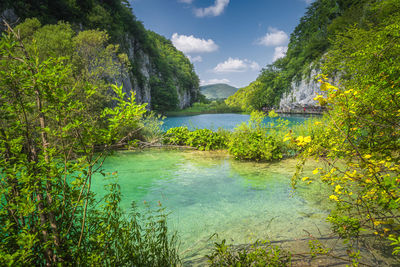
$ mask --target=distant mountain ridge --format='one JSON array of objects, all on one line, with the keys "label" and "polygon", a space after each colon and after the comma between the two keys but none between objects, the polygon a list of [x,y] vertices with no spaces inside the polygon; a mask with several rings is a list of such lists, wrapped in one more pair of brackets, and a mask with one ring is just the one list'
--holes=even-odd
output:
[{"label": "distant mountain ridge", "polygon": [[227,84],[221,83],[217,83],[219,84],[213,84],[202,86],[200,88],[200,92],[208,99],[225,99],[234,94],[238,91],[238,88],[236,88]]}]

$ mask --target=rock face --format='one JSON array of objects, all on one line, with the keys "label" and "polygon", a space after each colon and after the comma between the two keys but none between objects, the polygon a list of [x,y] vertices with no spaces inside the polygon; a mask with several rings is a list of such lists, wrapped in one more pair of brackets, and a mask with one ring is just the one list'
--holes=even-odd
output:
[{"label": "rock face", "polygon": [[191,105],[193,96],[196,95],[197,97],[197,93],[195,94],[194,94],[193,90],[189,90],[181,92],[179,91],[182,91],[178,89],[179,108],[182,109],[187,107]]},{"label": "rock face", "polygon": [[[19,18],[18,17],[15,13],[13,9],[6,9],[0,13],[0,20],[3,21],[3,20],[10,24],[9,25],[13,26],[17,23]],[[6,29],[4,23],[1,23],[0,26],[0,30],[2,30],[2,31]]]},{"label": "rock face", "polygon": [[148,103],[147,108],[150,109],[151,103],[151,88],[149,82],[152,71],[151,63],[148,55],[143,52],[140,47],[135,41],[134,37],[126,35],[124,39],[125,42],[124,46],[126,48],[122,50],[127,54],[130,61],[133,62],[137,61],[140,62],[140,67],[138,70],[143,78],[142,82],[130,71],[121,75],[122,79],[121,81],[117,81],[118,83],[123,85],[123,90],[129,95],[132,90],[136,93],[136,101],[139,103]]},{"label": "rock face", "polygon": [[292,82],[291,87],[291,91],[283,95],[280,102],[279,108],[281,112],[294,113],[302,113],[305,111],[310,113],[315,112],[317,113],[321,111],[319,106],[317,104],[318,102],[313,99],[317,94],[321,94],[320,85],[314,78],[319,74],[313,69],[308,79],[303,79],[299,82]]},{"label": "rock face", "polygon": [[[136,93],[136,101],[139,103],[148,103],[147,109],[150,109],[152,97],[151,93],[150,76],[160,76],[155,67],[148,54],[144,53],[140,46],[140,44],[136,42],[134,37],[127,35],[125,38],[125,42],[123,51],[127,54],[131,62],[137,62],[137,73],[129,72],[122,75],[123,78],[118,83],[123,85],[123,90],[129,95],[132,90]],[[197,99],[199,92],[199,88],[180,88],[177,80],[173,79],[179,101],[177,107],[181,109],[188,107]]]}]

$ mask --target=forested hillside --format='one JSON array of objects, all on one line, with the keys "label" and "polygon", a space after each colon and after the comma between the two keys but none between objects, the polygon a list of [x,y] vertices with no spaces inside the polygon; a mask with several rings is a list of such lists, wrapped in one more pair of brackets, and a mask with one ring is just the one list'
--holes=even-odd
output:
[{"label": "forested hillside", "polygon": [[209,85],[201,86],[200,89],[201,93],[208,99],[225,99],[234,94],[239,89],[234,87],[227,84],[213,84]]},{"label": "forested hillside", "polygon": [[119,52],[127,54],[129,63],[124,73],[118,77],[109,77],[117,82],[124,85],[124,91],[129,92],[132,88],[136,93],[136,97],[139,102],[147,102],[152,109],[162,111],[186,107],[197,100],[199,88],[199,80],[189,60],[168,41],[162,37],[146,30],[141,22],[136,20],[133,14],[128,1],[119,0],[111,1],[102,1],[98,0],[90,1],[11,1],[7,0],[0,3],[0,12],[14,26],[28,18],[37,18],[42,25],[55,24],[60,21],[68,22],[74,32],[91,29],[105,30],[109,36],[106,44],[119,44]]},{"label": "forested hillside", "polygon": [[[295,101],[300,101],[294,95],[293,91],[299,87],[315,86],[310,90],[300,88],[301,92],[303,98],[307,97],[312,100],[318,90],[318,85],[309,83],[315,78],[316,74],[321,73],[321,67],[325,61],[325,56],[336,42],[337,38],[345,33],[348,27],[355,25],[360,28],[373,28],[380,24],[386,16],[396,11],[394,6],[397,1],[388,1],[364,0],[351,1],[349,0],[317,0],[311,4],[295,29],[291,35],[286,56],[277,60],[273,63],[266,66],[261,72],[257,79],[249,85],[241,89],[233,96],[229,98],[227,102],[229,105],[242,107],[248,110],[259,110],[263,107],[274,108],[280,108],[281,100],[285,96],[285,100],[290,102],[291,97]],[[313,96],[308,96],[305,94],[313,94]]]}]

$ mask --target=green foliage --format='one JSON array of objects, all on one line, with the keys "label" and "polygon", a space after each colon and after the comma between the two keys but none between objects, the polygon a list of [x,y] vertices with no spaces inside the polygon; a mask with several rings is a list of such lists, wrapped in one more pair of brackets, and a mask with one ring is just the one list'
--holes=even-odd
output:
[{"label": "green foliage", "polygon": [[345,240],[347,240],[350,238],[354,238],[359,236],[361,228],[359,219],[355,218],[351,218],[345,215],[338,215],[333,212],[327,219],[333,226],[333,228],[334,232],[338,234],[339,236]]},{"label": "green foliage", "polygon": [[394,246],[393,253],[393,255],[398,255],[400,252],[400,236],[398,237],[397,238],[397,239],[393,237],[389,237],[388,239],[393,242],[389,245]]},{"label": "green foliage", "polygon": [[1,10],[12,8],[20,18],[24,19],[34,17],[38,18],[41,23],[46,24],[54,24],[61,20],[76,25],[80,24],[80,28],[83,26],[85,28],[105,30],[110,34],[113,41],[121,41],[124,37],[124,33],[129,33],[135,36],[142,45],[145,50],[149,50],[150,48],[147,41],[146,32],[141,22],[137,21],[132,12],[129,2],[124,0],[107,1],[93,0],[61,0],[49,2],[42,0],[32,0],[24,1],[20,0],[12,1],[7,0],[0,6]]},{"label": "green foliage", "polygon": [[[283,137],[277,134],[278,129],[273,129],[274,125],[273,123],[267,126],[262,123],[264,117],[263,113],[254,111],[251,115],[249,123],[244,123],[238,126],[233,132],[229,141],[228,149],[230,154],[232,154],[236,159],[262,161],[272,161],[282,159],[284,147]],[[282,125],[277,125],[278,128],[285,127]]]},{"label": "green foliage", "polygon": [[318,240],[314,239],[310,240],[309,241],[309,245],[311,256],[313,258],[319,255],[325,255],[329,253],[329,249],[325,248],[322,243]]},{"label": "green foliage", "polygon": [[145,105],[136,105],[133,92],[128,98],[119,86],[112,86],[114,106],[104,109],[102,113],[91,113],[90,108],[95,97],[97,87],[89,82],[89,77],[81,77],[88,82],[82,83],[74,74],[75,70],[69,57],[43,57],[35,42],[26,43],[26,49],[15,33],[9,32],[0,38],[0,123],[0,225],[0,261],[6,265],[61,265],[76,264],[84,266],[94,265],[159,266],[176,265],[178,261],[175,238],[169,239],[164,214],[160,211],[144,220],[135,212],[129,219],[119,209],[120,195],[118,186],[114,184],[108,188],[109,192],[103,201],[96,199],[91,191],[92,175],[101,170],[102,163],[109,152],[108,148],[130,138],[131,134],[135,132],[145,111]]},{"label": "green foliage", "polygon": [[[105,187],[108,193],[104,198],[103,204],[98,208],[90,211],[88,221],[92,227],[90,231],[90,236],[87,241],[87,245],[79,256],[78,262],[85,265],[130,266],[177,266],[180,262],[177,249],[178,247],[176,233],[169,236],[164,209],[160,206],[157,210],[153,210],[147,207],[144,213],[140,213],[135,203],[133,203],[130,215],[123,213],[119,205],[121,197],[120,190],[120,186],[113,183]],[[104,258],[103,255],[109,255]]]},{"label": "green foliage", "polygon": [[156,76],[151,76],[150,81],[152,99],[151,103],[152,105],[152,109],[159,111],[173,110],[176,109],[179,102],[178,95],[176,88],[173,81],[169,78],[165,81]]},{"label": "green foliage", "polygon": [[[72,75],[78,84],[76,90],[80,90],[89,83],[96,88],[91,96],[91,101],[88,107],[88,111],[94,114],[100,114],[105,107],[113,105],[112,94],[113,89],[109,86],[109,81],[121,78],[121,73],[129,68],[129,64],[126,59],[126,54],[122,54],[118,53],[118,46],[108,44],[109,38],[108,34],[103,31],[94,30],[82,31],[77,34],[73,31],[70,25],[66,23],[59,23],[55,25],[46,25],[42,27],[37,19],[27,19],[26,21],[18,25],[15,30],[20,33],[20,37],[29,53],[38,53],[39,60],[43,61],[50,57],[63,57],[72,67]],[[76,95],[83,101],[86,96],[82,91]]]},{"label": "green foliage", "polygon": [[156,112],[150,112],[145,115],[141,121],[141,129],[139,133],[140,135],[140,139],[150,143],[159,143],[162,141],[164,132],[162,128],[163,122],[164,117],[155,113]]},{"label": "green foliage", "polygon": [[188,141],[190,133],[189,129],[186,127],[180,126],[182,127],[177,127],[169,129],[165,134],[164,139],[164,143],[167,144],[177,145],[184,146]]},{"label": "green foliage", "polygon": [[199,87],[199,79],[195,72],[192,64],[185,55],[174,47],[171,41],[151,31],[147,31],[148,39],[153,48],[152,56],[155,67],[160,75],[155,75],[150,78],[150,82],[152,95],[152,108],[158,111],[165,111],[177,109],[179,101],[178,96],[178,92],[182,95],[188,92],[192,94],[191,104],[197,100],[197,91]]},{"label": "green foliage", "polygon": [[[316,98],[320,104],[329,108],[323,136],[316,135],[304,150],[304,157],[312,156],[327,162],[327,168],[317,172],[322,180],[332,187],[330,199],[337,204],[330,217],[333,228],[338,234],[346,238],[350,246],[355,243],[361,228],[382,238],[397,239],[399,235],[400,219],[399,215],[400,179],[399,151],[400,147],[399,109],[400,97],[399,83],[400,69],[398,64],[399,54],[400,5],[398,1],[382,1],[370,6],[369,11],[374,13],[370,22],[354,26],[337,36],[333,49],[327,54],[324,70],[329,76],[340,72],[340,78],[330,83],[322,76],[321,81],[324,94]],[[398,244],[394,243],[393,253],[399,250]],[[388,245],[387,239],[384,245]]]},{"label": "green foliage", "polygon": [[222,134],[219,133],[221,132],[214,132],[208,129],[198,129],[190,133],[187,143],[187,145],[194,147],[195,147],[200,150],[213,150],[225,148],[227,143],[226,136]]},{"label": "green foliage", "polygon": [[209,262],[210,266],[280,266],[291,266],[291,257],[290,253],[282,249],[278,246],[273,246],[270,242],[264,241],[257,241],[248,248],[236,249],[226,244],[225,238],[221,243],[215,243],[214,250],[211,255],[207,255]]},{"label": "green foliage", "polygon": [[318,137],[316,136],[320,136],[320,138],[323,138],[325,126],[326,128],[327,118],[322,116],[317,116],[315,117],[311,117],[306,120],[300,124],[298,124],[291,126],[292,133],[296,136],[310,136],[312,140],[313,139]]},{"label": "green foliage", "polygon": [[187,127],[176,127],[168,130],[165,134],[164,139],[164,143],[167,144],[185,146],[190,146],[196,148],[200,150],[211,150],[222,149],[226,148],[227,144],[228,135],[226,131],[220,130],[214,132],[208,129],[197,129],[193,131],[189,131]]}]

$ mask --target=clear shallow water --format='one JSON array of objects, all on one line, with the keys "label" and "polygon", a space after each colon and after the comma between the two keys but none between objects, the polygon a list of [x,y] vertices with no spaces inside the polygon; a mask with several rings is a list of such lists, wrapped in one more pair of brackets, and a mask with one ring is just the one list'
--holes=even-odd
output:
[{"label": "clear shallow water", "polygon": [[[215,130],[220,127],[225,129],[230,130],[234,129],[237,125],[243,122],[247,122],[251,116],[246,114],[240,114],[229,113],[225,114],[204,114],[191,116],[187,116],[167,117],[164,121],[164,126],[163,124],[164,131],[174,127],[185,126],[189,127],[190,129],[199,128],[206,128]],[[279,117],[288,120],[293,124],[305,122],[306,119],[312,117],[309,115],[288,115]],[[270,122],[272,120],[269,118],[264,119],[264,123]]]},{"label": "clear shallow water", "polygon": [[[304,229],[317,235],[328,227],[325,221],[326,211],[318,206],[320,201],[315,196],[316,192],[321,192],[319,188],[300,189],[293,195],[289,180],[295,169],[296,160],[287,160],[272,164],[264,164],[234,161],[227,154],[220,152],[211,152],[167,150],[154,149],[140,152],[119,152],[105,161],[104,168],[106,172],[118,171],[118,179],[122,193],[122,207],[128,211],[132,201],[141,204],[145,201],[156,207],[158,200],[170,212],[169,221],[170,228],[178,231],[181,241],[181,250],[186,258],[207,254],[216,237],[210,238],[214,233],[218,234],[219,241],[225,237],[230,244],[245,244],[260,238],[268,238],[272,240],[281,240],[302,238],[306,236]],[[108,182],[100,175],[95,177],[93,184],[94,191],[102,194],[104,185]]]}]

